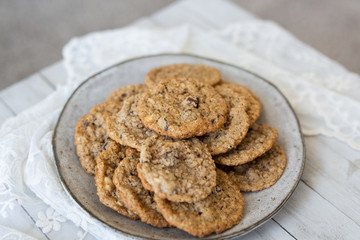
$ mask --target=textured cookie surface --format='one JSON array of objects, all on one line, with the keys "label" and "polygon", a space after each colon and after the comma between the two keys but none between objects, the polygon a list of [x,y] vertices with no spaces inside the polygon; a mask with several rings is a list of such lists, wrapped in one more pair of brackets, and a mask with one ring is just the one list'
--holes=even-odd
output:
[{"label": "textured cookie surface", "polygon": [[141,150],[140,161],[142,176],[151,187],[154,192],[161,198],[166,198],[171,201],[182,202],[195,202],[205,198],[210,194],[212,189],[216,183],[216,178],[215,165],[208,150],[205,145],[195,138],[187,140],[176,140],[156,135],[146,140]]},{"label": "textured cookie surface", "polygon": [[228,151],[236,147],[244,138],[250,126],[249,122],[249,118],[246,112],[248,106],[248,102],[245,96],[242,96],[229,88],[224,88],[221,86],[216,86],[215,88],[225,100],[229,110],[229,114],[226,116],[225,125],[215,132],[209,133],[201,137],[200,136],[201,141],[207,145],[212,156],[213,155],[217,155]]},{"label": "textured cookie surface", "polygon": [[204,84],[194,79],[177,78],[163,80],[159,83],[155,87],[151,88],[142,95],[138,103],[137,111],[140,118],[146,127],[153,130],[161,135],[167,136],[178,139],[188,138],[194,136],[200,136],[217,130],[224,125],[227,108],[225,100],[217,93],[213,87]]},{"label": "textured cookie surface", "polygon": [[158,206],[165,218],[170,224],[195,236],[202,237],[211,233],[215,232],[218,234],[230,228],[239,222],[242,216],[244,205],[244,199],[238,188],[223,171],[216,169],[216,185],[209,196],[203,200],[193,203],[184,203],[172,202],[162,199],[155,195],[155,200]]},{"label": "textured cookie surface", "polygon": [[213,157],[216,163],[229,166],[233,166],[246,163],[255,159],[263,154],[267,151],[273,146],[276,141],[278,137],[278,133],[276,129],[266,124],[262,123],[256,123],[251,126],[243,141],[235,148],[226,153]]},{"label": "textured cookie surface", "polygon": [[101,202],[105,205],[109,207],[123,215],[128,217],[132,219],[138,219],[138,216],[136,214],[125,207],[118,192],[118,191],[113,183],[113,178],[114,172],[118,165],[125,157],[125,153],[126,147],[118,144],[113,141],[112,140],[106,150],[101,153],[97,158],[96,172],[95,177],[95,181],[97,188],[97,193]]},{"label": "textured cookie surface", "polygon": [[80,162],[82,166],[87,173],[92,175],[95,174],[96,158],[101,151],[105,150],[106,145],[109,140],[106,130],[106,118],[117,112],[121,110],[122,104],[118,102],[114,101],[107,101],[92,108],[89,113],[82,117],[78,122],[76,126],[74,138],[75,139],[74,144],[76,147]]},{"label": "textured cookie surface", "polygon": [[128,98],[128,97],[132,96],[145,92],[147,89],[146,85],[142,84],[137,84],[139,85],[130,85],[119,88],[115,90],[108,96],[107,101],[117,101],[122,102]]},{"label": "textured cookie surface", "polygon": [[222,167],[223,170],[225,170],[232,180],[237,184],[241,191],[258,191],[269,187],[274,184],[281,176],[285,168],[286,164],[286,156],[282,147],[275,143],[273,148],[260,157],[248,163],[233,167]]},{"label": "textured cookie surface", "polygon": [[156,133],[151,130],[146,128],[140,119],[137,113],[137,107],[138,101],[141,95],[136,95],[130,97],[123,102],[123,106],[121,110],[118,114],[112,116],[107,119],[106,124],[108,134],[110,138],[123,145],[129,146],[136,149],[140,151],[141,145],[148,137],[152,136]]},{"label": "textured cookie surface", "polygon": [[251,125],[259,118],[262,110],[262,106],[259,98],[250,90],[246,87],[242,85],[228,82],[223,82],[219,84],[216,86],[221,86],[221,88],[229,88],[238,93],[246,97],[249,103],[248,108],[246,111],[249,116],[250,124]]},{"label": "textured cookie surface", "polygon": [[145,84],[150,87],[154,86],[161,81],[168,78],[177,78],[181,77],[188,78],[195,78],[202,82],[206,84],[213,85],[217,84],[221,81],[221,77],[219,71],[215,69],[205,65],[201,65],[179,64],[172,65],[164,66],[158,68],[152,69],[147,75],[145,79]]},{"label": "textured cookie surface", "polygon": [[139,163],[140,153],[134,149],[128,148],[126,152],[126,158],[121,161],[114,174],[113,181],[115,185],[118,190],[122,200],[125,206],[130,210],[136,213],[140,217],[141,221],[145,222],[153,226],[158,227],[168,227],[169,225],[162,215],[158,209],[156,204],[154,200],[154,193],[144,189],[140,180],[137,174],[137,164]]},{"label": "textured cookie surface", "polygon": [[137,172],[138,176],[141,181],[144,188],[149,191],[154,192],[153,188],[152,187],[146,180],[143,173],[140,162],[139,162],[137,166]]}]

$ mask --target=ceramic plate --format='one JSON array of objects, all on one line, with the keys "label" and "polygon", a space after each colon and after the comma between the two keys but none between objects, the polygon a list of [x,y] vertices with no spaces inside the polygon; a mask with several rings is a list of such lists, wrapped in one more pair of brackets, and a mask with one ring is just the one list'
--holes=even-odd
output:
[{"label": "ceramic plate", "polygon": [[213,67],[219,70],[224,80],[245,85],[255,93],[261,100],[263,107],[263,111],[258,121],[266,123],[277,128],[279,133],[278,143],[284,148],[288,161],[285,171],[276,184],[269,188],[258,192],[250,193],[244,193],[245,205],[243,217],[238,225],[218,235],[212,234],[203,239],[231,238],[245,234],[271,218],[283,206],[295,189],[300,179],[305,161],[303,140],[297,118],[288,101],[274,85],[256,75],[237,67],[216,61],[195,56],[167,54],[134,59],[113,66],[91,77],[82,83],[74,92],[66,104],[58,120],[53,139],[54,153],[59,174],[64,187],[79,206],[81,207],[101,223],[117,230],[123,234],[134,238],[157,239],[192,239],[192,236],[180,230],[173,228],[158,229],[139,221],[134,221],[120,215],[100,203],[96,193],[96,187],[93,177],[86,174],[79,162],[74,144],[74,133],[76,122],[94,106],[105,101],[110,92],[125,85],[143,83],[145,76],[150,69],[163,65],[178,63],[205,64]]}]

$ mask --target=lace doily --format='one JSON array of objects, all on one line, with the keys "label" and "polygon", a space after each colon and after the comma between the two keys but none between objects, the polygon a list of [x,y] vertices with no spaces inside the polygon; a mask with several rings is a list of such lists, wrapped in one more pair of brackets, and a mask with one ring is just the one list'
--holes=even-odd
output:
[{"label": "lace doily", "polygon": [[[59,88],[42,102],[6,122],[2,127],[0,135],[0,182],[4,184],[0,190],[0,194],[8,194],[12,200],[16,199],[23,202],[43,201],[52,207],[41,214],[36,224],[44,231],[56,230],[67,218],[85,231],[78,233],[79,238],[88,232],[99,238],[109,239],[123,237],[114,231],[101,225],[76,205],[63,189],[54,163],[51,140],[55,122],[68,97],[79,83],[88,76],[108,66],[130,58],[160,53],[189,53],[216,59],[240,66],[263,77],[276,85],[290,101],[300,119],[302,129],[305,134],[321,134],[339,139],[360,150],[360,97],[355,91],[359,89],[360,81],[358,76],[350,73],[340,66],[298,41],[275,24],[262,21],[252,20],[231,25],[219,31],[207,32],[192,26],[184,26],[168,29],[143,29],[132,27],[117,30],[95,33],[70,41],[63,50],[64,62],[70,77],[66,85]],[[11,201],[2,204],[1,213],[6,212],[11,206]]]}]

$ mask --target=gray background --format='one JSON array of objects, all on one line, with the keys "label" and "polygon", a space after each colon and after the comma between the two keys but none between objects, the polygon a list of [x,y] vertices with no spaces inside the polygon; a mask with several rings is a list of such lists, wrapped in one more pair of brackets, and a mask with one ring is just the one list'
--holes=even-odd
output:
[{"label": "gray background", "polygon": [[[38,0],[0,0],[0,90],[61,59],[61,50],[64,44],[74,36],[80,36],[89,32],[122,27],[144,16],[149,15],[176,1],[173,0]],[[232,0],[237,4],[264,19],[273,20],[288,30],[301,40],[333,59],[341,63],[352,72],[360,73],[360,1],[356,0],[301,0],[296,1],[282,0]]]}]

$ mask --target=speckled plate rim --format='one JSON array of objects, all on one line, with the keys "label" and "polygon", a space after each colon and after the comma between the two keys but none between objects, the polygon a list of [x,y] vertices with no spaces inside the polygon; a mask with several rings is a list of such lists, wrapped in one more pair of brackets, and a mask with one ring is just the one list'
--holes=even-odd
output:
[{"label": "speckled plate rim", "polygon": [[281,96],[285,101],[294,117],[298,128],[302,147],[302,154],[301,165],[298,177],[293,187],[281,203],[270,213],[257,222],[246,228],[234,233],[228,235],[222,236],[218,239],[232,239],[236,237],[239,237],[251,231],[260,226],[272,218],[282,208],[292,195],[297,187],[301,179],[305,165],[306,155],[303,133],[302,133],[299,120],[292,106],[282,92],[272,83],[260,76],[250,71],[240,67],[214,59],[191,54],[187,54],[183,53],[179,54],[173,53],[164,53],[162,54],[148,55],[129,59],[110,66],[89,77],[85,80],[75,89],[66,102],[57,120],[54,130],[52,141],[53,153],[58,174],[65,191],[80,208],[91,216],[97,221],[105,227],[111,228],[129,238],[138,239],[145,239],[154,240],[157,238],[146,238],[129,233],[117,228],[110,226],[105,222],[99,219],[91,212],[73,195],[61,172],[59,164],[59,159],[56,153],[56,146],[55,141],[57,134],[57,130],[63,114],[70,101],[80,88],[86,83],[97,76],[111,69],[132,61],[148,58],[164,56],[187,56],[210,61],[236,68],[249,74],[254,76],[260,80],[274,88]]}]

